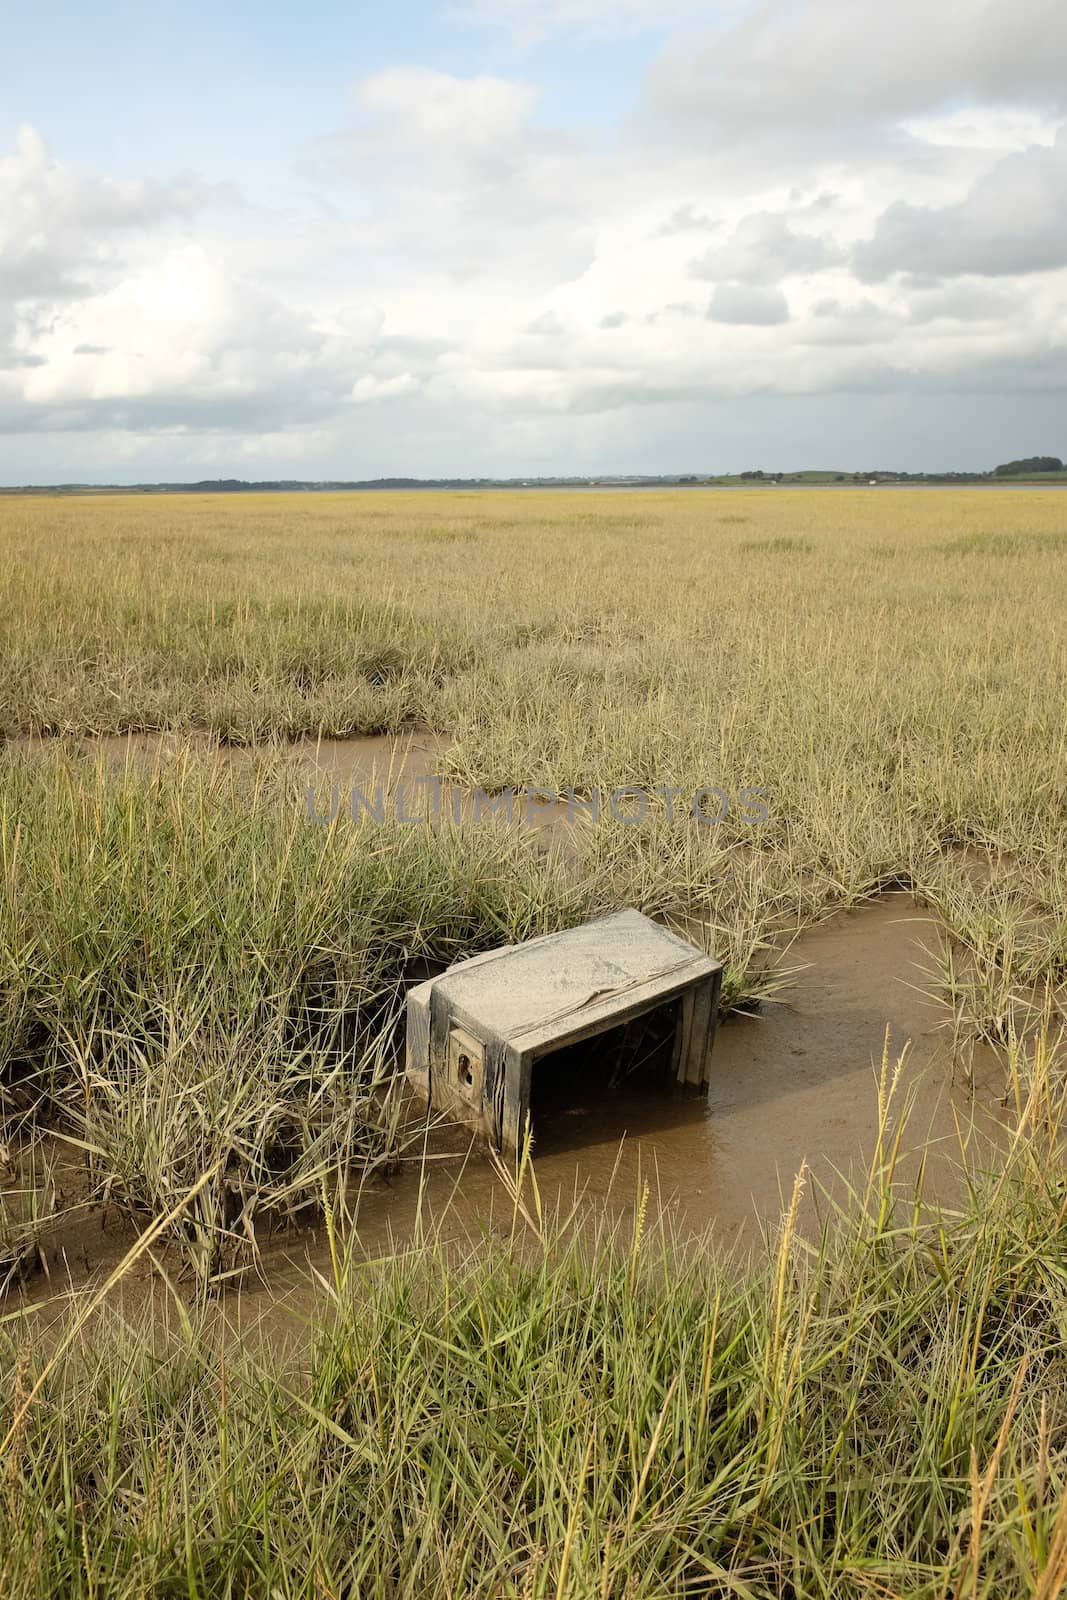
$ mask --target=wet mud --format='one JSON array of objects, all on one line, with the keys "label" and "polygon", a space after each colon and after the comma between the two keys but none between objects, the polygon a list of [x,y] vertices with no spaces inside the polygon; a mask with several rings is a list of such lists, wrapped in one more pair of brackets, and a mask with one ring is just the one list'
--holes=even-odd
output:
[{"label": "wet mud", "polygon": [[[784,966],[801,969],[784,998],[752,1015],[734,1015],[718,1028],[708,1093],[663,1089],[656,1074],[612,1085],[593,1056],[539,1102],[534,1083],[534,1174],[544,1209],[566,1216],[576,1205],[626,1225],[648,1185],[650,1202],[682,1233],[706,1232],[723,1245],[745,1247],[775,1228],[801,1168],[806,1168],[803,1217],[809,1228],[864,1175],[878,1138],[881,1063],[903,1061],[888,1119],[894,1128],[908,1107],[901,1178],[916,1177],[922,1162],[925,1197],[951,1208],[961,1195],[962,1134],[971,1165],[991,1160],[1003,1127],[1004,1065],[991,1051],[977,1054],[966,1075],[953,1060],[947,1007],[932,994],[934,957],[942,936],[937,919],[900,890],[802,934],[782,957]],[[370,1257],[397,1251],[429,1231],[456,1242],[511,1231],[513,1200],[487,1152],[459,1126],[427,1128],[389,1179],[370,1179],[357,1199],[358,1250]],[[402,781],[441,774],[447,741],[425,733],[375,739],[314,741],[283,747],[299,771],[344,786]],[[259,1266],[223,1297],[237,1317],[299,1318],[314,1301],[316,1274],[327,1272],[328,1254],[321,1229],[284,1233],[265,1241]],[[82,1209],[48,1244],[50,1278],[36,1277],[24,1291],[30,1300],[47,1301],[64,1288],[99,1279],[137,1236],[130,1222]],[[162,759],[179,745],[160,735],[85,741],[117,759]],[[122,1292],[131,1301],[161,1293],[157,1268],[141,1262]],[[247,760],[247,752],[221,749],[221,760]]]}]

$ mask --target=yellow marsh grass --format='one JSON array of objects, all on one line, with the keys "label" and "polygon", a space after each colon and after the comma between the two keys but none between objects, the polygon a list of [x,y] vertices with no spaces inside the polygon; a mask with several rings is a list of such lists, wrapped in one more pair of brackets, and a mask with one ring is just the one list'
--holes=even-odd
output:
[{"label": "yellow marsh grass", "polygon": [[[18,1317],[5,1318],[0,1345],[0,1588],[6,1594],[391,1594],[1056,1596],[1067,1582],[1061,1079],[1045,1047],[1020,1051],[1013,1014],[1044,986],[1046,1010],[1067,966],[1062,606],[1067,500],[1055,493],[860,492],[0,500],[3,727],[9,732],[205,726],[232,740],[389,727],[416,718],[450,734],[453,771],[483,783],[763,785],[771,818],[701,831],[665,819],[582,829],[566,861],[512,834],[303,828],[265,782],[177,760],[152,772],[0,752],[0,1026],[63,1107],[80,1087],[98,1164],[156,1215],[139,1249],[181,1221],[231,1152],[188,1156],[186,1102],[149,1062],[145,1119],[105,1082],[128,1039],[173,1061],[264,1016],[291,1048],[294,1018],[342,1016],[382,961],[520,935],[625,899],[661,912],[699,910],[733,964],[736,999],[770,934],[906,875],[940,907],[965,949],[943,978],[962,1037],[1005,1039],[1021,1131],[1001,1178],[970,1195],[964,1218],[936,1223],[890,1194],[898,1121],[865,1196],[811,1249],[786,1220],[778,1253],[745,1273],[636,1230],[631,1253],[493,1251],[456,1266],[420,1249],[373,1272],[344,1263],[300,1393],[250,1351],[228,1364],[193,1325],[163,1361],[145,1328],[94,1341],[86,1362],[47,1360]],[[244,1072],[265,1083],[265,1109],[299,1098],[245,1049]],[[267,1145],[237,1129],[257,1174]],[[215,1078],[247,1090],[223,1051]],[[162,1185],[151,1145],[172,1139]]]},{"label": "yellow marsh grass", "polygon": [[10,733],[206,727],[228,740],[357,733],[420,721],[453,735],[453,767],[470,781],[588,786],[626,783],[767,787],[776,838],[799,828],[810,852],[849,882],[855,849],[901,868],[916,845],[966,843],[1029,849],[1061,808],[1066,790],[1063,700],[1067,645],[1061,602],[1067,567],[1067,498],[1054,491],[761,490],[749,492],[530,493],[27,498],[0,499],[0,727]]},{"label": "yellow marsh grass", "polygon": [[[656,805],[640,827],[607,820],[581,830],[572,865],[579,894],[553,885],[542,919],[553,926],[605,899],[703,920],[708,941],[728,959],[728,1003],[759,991],[758,969],[774,936],[903,879],[938,904],[966,954],[930,976],[949,999],[958,1039],[1004,1038],[1056,999],[1067,975],[1067,762],[1065,752],[1067,493],[1028,490],[860,491],[335,494],[0,499],[0,728],[8,734],[203,728],[234,742],[380,731],[418,721],[450,736],[447,763],[458,778],[491,786],[675,787],[684,799],[702,786],[765,789],[769,820],[753,827],[732,804],[721,826],[696,829]],[[9,835],[35,792],[34,883],[10,877],[11,906],[47,889],[65,856],[57,841],[67,779],[55,773],[51,799],[5,759]],[[411,932],[434,943],[434,879],[454,883],[453,868],[428,840],[424,902],[410,902]],[[91,817],[107,814],[97,775],[70,778]],[[993,860],[992,878],[972,882],[968,852]],[[508,898],[511,843],[494,875]],[[258,789],[258,827],[278,802]],[[283,871],[281,842],[257,869]],[[989,932],[1012,924],[1011,956]],[[483,939],[514,918],[503,903]],[[177,806],[181,781],[156,773]],[[537,857],[514,877],[527,894]],[[92,898],[82,908],[90,926],[100,918]],[[5,999],[24,1018],[21,989]],[[23,948],[9,971],[29,969]],[[188,900],[199,902],[194,863]]]},{"label": "yellow marsh grass", "polygon": [[601,828],[594,850],[626,856],[650,905],[705,908],[721,896],[723,849],[743,854],[724,927],[748,949],[772,914],[801,922],[904,876],[931,890],[962,937],[982,906],[958,892],[956,851],[968,846],[1024,865],[1054,977],[1067,939],[1063,922],[1067,761],[1063,690],[1067,677],[1067,496],[1055,491],[858,489],[822,490],[117,496],[0,498],[0,728],[9,734],[205,728],[233,742],[387,730],[415,720],[452,736],[447,765],[467,782],[588,789],[624,784],[766,789],[770,822],[752,829],[733,807],[722,825],[697,841],[663,823],[661,806],[645,828]]}]

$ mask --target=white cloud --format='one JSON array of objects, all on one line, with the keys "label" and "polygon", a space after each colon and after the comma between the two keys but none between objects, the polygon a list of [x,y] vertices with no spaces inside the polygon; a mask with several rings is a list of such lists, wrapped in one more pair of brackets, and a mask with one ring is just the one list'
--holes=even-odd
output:
[{"label": "white cloud", "polygon": [[[340,414],[349,401],[365,404],[412,392],[418,385],[415,375],[399,366],[411,351],[370,330],[380,326],[380,315],[355,318],[356,334],[305,309],[288,305],[253,282],[234,275],[221,260],[196,243],[186,243],[159,253],[124,274],[112,287],[59,302],[18,366],[0,359],[9,371],[1,389],[5,429],[97,428],[234,430],[245,434],[318,424]],[[429,351],[424,359],[432,367],[437,352]]]},{"label": "white cloud", "polygon": [[966,108],[901,120],[900,126],[904,132],[917,141],[942,149],[974,150],[996,156],[1012,150],[1024,150],[1039,144],[1052,144],[1059,120],[1021,107],[970,106]]},{"label": "white cloud", "polygon": [[491,173],[495,170],[495,157],[521,134],[539,95],[528,85],[485,74],[464,78],[418,66],[396,66],[359,81],[355,90],[355,101],[373,122],[363,148],[379,153],[387,148],[392,158],[405,149],[451,163],[484,163]]},{"label": "white cloud", "polygon": [[[1067,23],[1044,0],[1022,0],[1013,14],[978,0],[945,0],[929,18],[916,0],[889,11],[869,0],[770,0],[744,11],[696,5],[652,70],[650,87],[613,127],[550,125],[539,84],[497,72],[452,73],[399,62],[356,83],[344,128],[327,130],[301,171],[309,197],[276,209],[234,206],[234,195],[194,181],[76,173],[27,131],[0,164],[0,431],[135,440],[162,439],[180,462],[299,458],[309,476],[425,470],[490,470],[508,449],[562,468],[588,448],[624,451],[669,415],[686,438],[724,397],[765,409],[795,396],[1003,393],[1043,395],[1067,384],[1067,134],[1061,132]],[[554,31],[667,25],[652,5],[561,0],[542,6],[483,2],[481,17],[514,31],[527,19]]]},{"label": "white cloud", "polygon": [[417,391],[420,386],[415,376],[408,371],[392,377],[378,377],[372,374],[365,374],[357,379],[351,390],[351,400],[363,404],[400,397]]},{"label": "white cloud", "polygon": [[591,256],[590,196],[597,190],[598,162],[574,133],[541,125],[534,116],[540,93],[530,85],[485,74],[466,78],[418,67],[394,67],[363,80],[353,90],[355,121],[332,138],[318,161],[305,167],[310,180],[334,194],[357,193],[363,214],[358,230],[349,231],[350,248],[370,249],[394,288],[407,279],[426,290],[427,274],[443,271],[453,283],[505,275],[512,283],[553,284],[587,264]]},{"label": "white cloud", "polygon": [[0,158],[0,299],[52,299],[80,293],[93,276],[105,272],[114,260],[117,239],[177,218],[188,219],[213,200],[234,201],[236,193],[188,180],[160,181],[104,179],[79,172],[53,158],[40,132],[27,124],[19,128],[13,153]]},{"label": "white cloud", "polygon": [[727,241],[712,247],[691,263],[690,269],[694,276],[715,281],[735,279],[748,283],[773,283],[788,275],[813,273],[840,263],[845,257],[845,251],[827,234],[815,234],[794,230],[786,214],[763,211],[742,216]]}]

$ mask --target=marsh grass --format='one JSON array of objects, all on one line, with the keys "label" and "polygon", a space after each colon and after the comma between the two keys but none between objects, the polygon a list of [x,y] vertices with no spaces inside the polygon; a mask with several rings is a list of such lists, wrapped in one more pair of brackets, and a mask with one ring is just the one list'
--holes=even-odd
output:
[{"label": "marsh grass", "polygon": [[325,1195],[394,1162],[402,1149],[396,1071],[388,1028],[362,1052],[310,1048],[302,1057],[268,1034],[253,1041],[226,1028],[198,1029],[186,1020],[138,1040],[95,1038],[95,1060],[82,1055],[71,1062],[78,1081],[62,1124],[64,1141],[84,1154],[90,1194],[99,1206],[114,1205],[143,1220],[169,1212],[204,1172],[213,1175],[193,1204],[179,1214],[172,1232],[200,1289],[211,1291],[255,1262],[265,1230],[317,1219]]},{"label": "marsh grass", "polygon": [[808,1175],[802,1167],[783,1221],[751,1261],[725,1258],[707,1240],[677,1237],[645,1186],[630,1226],[543,1209],[533,1167],[504,1178],[511,1225],[461,1247],[428,1230],[400,1255],[367,1261],[340,1211],[332,1216],[333,1268],[311,1322],[286,1355],[204,1312],[174,1318],[168,1329],[125,1323],[98,1298],[74,1306],[61,1361],[46,1357],[21,1316],[1,1327],[0,1575],[11,1600],[67,1595],[650,1596],[1038,1597],[1051,1600],[1067,1583],[1067,1372],[1062,1333],[1067,1307],[1060,1095],[1047,1059],[1031,1071],[1011,1148],[999,1174],[972,1178],[958,1214],[934,1212],[897,1176],[907,1117],[896,1101],[897,1064],[884,1061],[878,1094],[881,1134],[867,1179],[832,1205],[814,1235],[800,1221]]},{"label": "marsh grass", "polygon": [[214,1281],[255,1245],[256,1225],[298,1220],[318,1208],[324,1190],[394,1160],[399,1150],[395,1081],[407,976],[419,962],[446,963],[458,954],[562,927],[612,903],[608,871],[578,876],[558,852],[547,857],[513,829],[414,826],[308,820],[304,792],[278,757],[244,769],[204,763],[183,750],[148,767],[58,749],[47,755],[0,752],[7,809],[0,828],[5,869],[1,955],[7,1004],[7,1062],[0,1075],[20,1119],[53,1128],[84,1155],[91,1197],[148,1217],[161,1214],[208,1169],[214,1175],[176,1231],[201,1282]]},{"label": "marsh grass", "polygon": [[936,547],[943,554],[966,556],[976,555],[1006,557],[1041,553],[1052,556],[1067,553],[1067,530],[1010,532],[998,531],[973,532],[945,541]]},{"label": "marsh grass", "polygon": [[[1056,495],[795,493],[715,495],[107,498],[0,502],[0,947],[0,1281],[32,1272],[58,1205],[53,1175],[34,1154],[43,1128],[83,1162],[89,1204],[122,1206],[140,1228],[128,1255],[91,1293],[72,1296],[57,1336],[9,1301],[0,1315],[0,1594],[19,1600],[50,1596],[556,1596],[1052,1598],[1067,1588],[1067,1211],[1062,1142],[1067,646],[1059,597],[1063,517]],[[965,1178],[959,1214],[940,1214],[898,1176],[908,1128],[889,1061],[878,1084],[880,1135],[868,1182],[805,1219],[812,1177],[802,1173],[780,1228],[744,1262],[672,1232],[653,1196],[637,1195],[632,1234],[596,1215],[546,1216],[532,1170],[499,1169],[512,1223],[455,1247],[426,1225],[400,1254],[367,1262],[350,1206],[364,1176],[397,1158],[396,1021],[414,972],[631,903],[672,923],[725,960],[724,1006],[753,1006],[781,994],[798,932],[891,886],[904,886],[940,916],[946,939],[928,974],[961,1060],[983,1042],[1002,1051],[1013,1137],[995,1172]],[[770,816],[755,827],[734,808],[712,828],[654,805],[635,826],[588,819],[549,844],[518,828],[314,822],[280,741],[394,730],[416,724],[448,735],[445,776],[491,788],[763,787]],[[326,1226],[333,1271],[290,1356],[226,1327],[228,1297],[268,1230],[315,1216]],[[178,1246],[197,1293],[171,1282],[171,1323],[121,1321],[111,1293],[166,1242]],[[167,728],[170,748],[150,763],[19,744],[22,735],[105,734]],[[194,730],[254,751],[240,764],[182,740]]]},{"label": "marsh grass", "polygon": [[32,1138],[28,1143],[9,1144],[0,1139],[0,1301],[6,1292],[40,1270],[48,1271],[45,1243],[48,1232],[59,1211],[54,1163]]},{"label": "marsh grass", "polygon": [[[8,1070],[24,1112],[80,1141],[97,1197],[151,1215],[217,1157],[217,1176],[199,1204],[216,1219],[219,1249],[227,1252],[255,1219],[292,1217],[317,1204],[327,1152],[370,1167],[395,1153],[395,1114],[385,1087],[394,1073],[406,976],[415,966],[567,926],[630,899],[655,912],[676,903],[704,908],[715,884],[682,830],[672,834],[674,886],[664,898],[655,863],[667,835],[595,832],[579,857],[503,827],[357,825],[341,813],[328,828],[308,820],[304,790],[281,759],[267,758],[258,770],[207,765],[179,747],[155,764],[114,766],[74,750],[0,756],[8,782],[5,960],[13,1006]],[[717,890],[720,926],[729,927],[728,1004],[771,990],[772,978],[755,971],[751,957],[761,938],[752,865]],[[702,937],[719,944],[723,936],[705,926]]]},{"label": "marsh grass", "polygon": [[394,1160],[399,1150],[395,1079],[408,974],[477,950],[559,929],[628,902],[671,919],[725,961],[723,1007],[751,1006],[779,991],[789,976],[773,961],[776,933],[801,924],[791,880],[686,823],[653,818],[639,828],[593,825],[547,848],[529,833],[502,825],[408,824],[339,812],[327,826],[309,819],[304,784],[278,753],[244,765],[204,760],[179,742],[148,763],[130,758],[120,765],[76,748],[0,752],[5,798],[0,844],[5,869],[0,949],[6,1005],[5,1123],[50,1127],[83,1155],[90,1198],[140,1217],[157,1216],[209,1168],[214,1176],[175,1232],[199,1281],[214,1284],[256,1251],[256,1226],[273,1227],[314,1215],[326,1189]]},{"label": "marsh grass", "polygon": [[812,541],[799,536],[785,534],[770,538],[745,540],[740,543],[739,548],[743,554],[766,554],[770,555],[811,554],[816,547]]},{"label": "marsh grass", "polygon": [[[4,501],[0,509],[0,589],[4,607],[0,723],[9,735],[169,728],[169,750],[150,763],[10,745],[0,753],[0,1110],[6,1130],[28,1116],[80,1140],[94,1192],[155,1215],[211,1160],[216,1175],[183,1233],[200,1276],[217,1276],[263,1225],[306,1214],[345,1139],[360,1163],[388,1162],[397,1128],[381,1083],[394,1062],[395,1019],[412,967],[555,929],[627,902],[675,923],[724,960],[723,1007],[750,1008],[781,993],[792,938],[829,914],[903,883],[939,912],[953,939],[935,983],[960,1054],[1054,1019],[1067,969],[1063,824],[1067,766],[1060,687],[1067,674],[1053,555],[1064,534],[1057,496],[946,493],[901,497],[778,491],[768,494],[594,496],[328,496]],[[470,786],[592,790],[723,787],[731,801],[720,823],[706,826],[654,799],[639,822],[580,821],[547,848],[517,828],[312,823],[279,741],[411,726],[447,733],[442,776]],[[182,741],[189,730],[256,748],[240,763]],[[964,881],[954,864],[970,855],[1004,863],[998,875]],[[764,791],[769,816],[753,824],[737,800],[747,785]]]},{"label": "marsh grass", "polygon": [[958,857],[940,861],[922,877],[920,894],[937,912],[942,932],[937,950],[930,953],[931,992],[944,1001],[950,1013],[954,1059],[967,1063],[976,1044],[1001,1048],[1035,1030],[1046,1032],[1067,1027],[1067,924],[1064,919],[1060,865],[998,858],[983,862]]},{"label": "marsh grass", "polygon": [[[735,804],[716,832],[715,845],[740,845],[792,873],[797,900],[821,877],[827,896],[848,905],[953,848],[1024,852],[1047,863],[1061,858],[1067,764],[1059,689],[1067,667],[1054,554],[1065,534],[1057,495],[950,491],[908,496],[784,491],[731,494],[728,510],[714,494],[242,497],[5,501],[0,509],[0,594],[5,622],[0,679],[0,725],[10,734],[201,728],[230,743],[356,734],[420,724],[448,735],[447,774],[488,789],[539,784],[558,794],[628,785],[765,789],[771,818],[753,828]],[[948,545],[969,551],[966,564],[928,557]],[[997,540],[1012,546],[1010,571]]]}]

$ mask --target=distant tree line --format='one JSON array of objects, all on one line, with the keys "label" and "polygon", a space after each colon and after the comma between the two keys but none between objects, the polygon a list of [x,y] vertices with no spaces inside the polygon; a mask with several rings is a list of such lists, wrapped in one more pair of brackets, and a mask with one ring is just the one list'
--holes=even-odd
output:
[{"label": "distant tree line", "polygon": [[1064,463],[1056,456],[1036,456],[1012,461],[998,466],[994,470],[994,476],[1002,477],[1050,472],[1058,472],[1064,470]]},{"label": "distant tree line", "polygon": [[1064,462],[1056,456],[1040,455],[1007,462],[985,471],[912,472],[881,469],[847,472],[819,471],[786,472],[751,469],[735,474],[694,474],[566,476],[521,478],[434,478],[392,477],[358,480],[247,480],[228,478],[182,482],[139,483],[135,485],[67,483],[52,485],[0,486],[0,496],[15,493],[89,494],[96,493],[222,493],[379,490],[526,488],[700,486],[737,482],[776,484],[856,483],[979,484],[995,479],[1027,478],[1045,474],[1067,474]]}]

